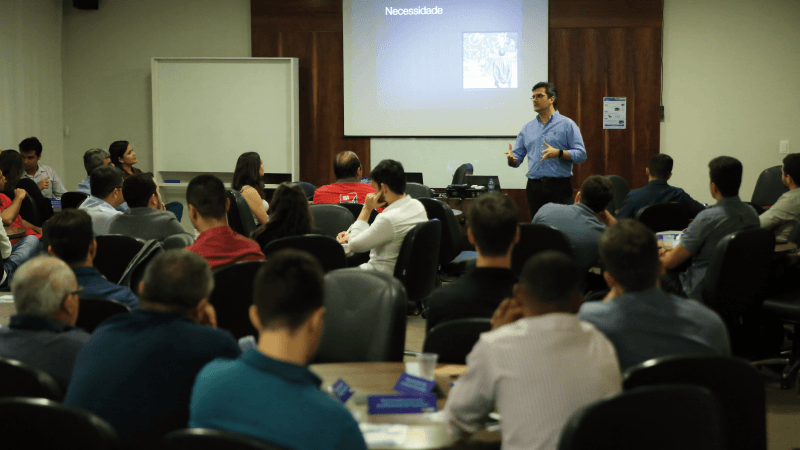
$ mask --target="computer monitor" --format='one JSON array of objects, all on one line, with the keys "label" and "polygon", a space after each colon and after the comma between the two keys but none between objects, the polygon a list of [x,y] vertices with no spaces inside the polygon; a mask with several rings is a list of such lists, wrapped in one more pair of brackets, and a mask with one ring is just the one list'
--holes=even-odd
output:
[{"label": "computer monitor", "polygon": [[423,174],[419,172],[405,172],[405,181],[408,182],[412,182],[416,183],[423,184]]}]

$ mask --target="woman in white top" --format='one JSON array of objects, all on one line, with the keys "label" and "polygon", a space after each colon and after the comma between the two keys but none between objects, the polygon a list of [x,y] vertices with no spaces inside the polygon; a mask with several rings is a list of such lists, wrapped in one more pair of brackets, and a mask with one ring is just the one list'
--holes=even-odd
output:
[{"label": "woman in white top", "polygon": [[263,198],[263,184],[264,166],[259,155],[254,152],[246,152],[238,158],[232,182],[232,189],[239,191],[247,202],[253,214],[256,224],[258,225],[267,223],[268,219],[267,212],[269,208],[269,204]]}]

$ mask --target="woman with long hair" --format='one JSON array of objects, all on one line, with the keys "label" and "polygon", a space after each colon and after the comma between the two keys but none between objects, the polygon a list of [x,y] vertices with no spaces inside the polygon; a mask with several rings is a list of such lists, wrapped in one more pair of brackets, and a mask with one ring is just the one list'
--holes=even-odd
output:
[{"label": "woman with long hair", "polygon": [[231,188],[240,192],[247,202],[253,214],[256,224],[266,224],[269,219],[267,212],[269,208],[269,204],[264,200],[263,183],[264,166],[258,153],[254,152],[246,152],[238,158],[235,169]]},{"label": "woman with long hair", "polygon": [[284,182],[278,186],[272,198],[272,212],[267,223],[263,224],[253,232],[253,238],[258,242],[262,249],[272,240],[284,237],[302,235],[312,233],[313,219],[306,196],[302,189],[295,184]]},{"label": "woman with long hair", "polygon": [[123,176],[125,179],[134,174],[143,172],[140,169],[134,168],[133,165],[138,162],[136,154],[130,145],[128,141],[115,141],[109,148],[110,159],[113,165],[123,171]]}]

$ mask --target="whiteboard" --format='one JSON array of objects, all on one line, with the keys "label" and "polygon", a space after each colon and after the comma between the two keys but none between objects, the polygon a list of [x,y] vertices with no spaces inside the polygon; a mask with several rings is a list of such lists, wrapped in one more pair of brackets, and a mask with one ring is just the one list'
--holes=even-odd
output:
[{"label": "whiteboard", "polygon": [[266,172],[291,174],[293,180],[299,179],[299,159],[298,58],[152,58],[153,167],[158,181],[169,180],[184,186],[197,173],[233,173],[238,158],[242,153],[254,151],[260,154]]}]

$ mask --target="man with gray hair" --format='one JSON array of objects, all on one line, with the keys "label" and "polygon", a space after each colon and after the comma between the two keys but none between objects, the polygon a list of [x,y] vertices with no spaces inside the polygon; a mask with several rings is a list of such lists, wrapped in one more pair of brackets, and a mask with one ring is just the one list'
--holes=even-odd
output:
[{"label": "man with gray hair", "polygon": [[107,150],[96,148],[85,151],[83,158],[84,165],[87,175],[87,177],[79,183],[77,191],[91,195],[90,178],[91,173],[95,168],[111,164],[110,155]]},{"label": "man with gray hair", "polygon": [[9,326],[0,328],[0,357],[14,359],[46,371],[51,375],[64,387],[68,386],[77,355],[83,344],[89,340],[90,335],[79,328],[74,328],[78,316],[80,288],[72,271],[63,261],[53,257],[44,256],[29,260],[18,269],[11,285],[16,312],[10,319]]},{"label": "man with gray hair", "polygon": [[140,286],[139,309],[130,313],[112,316],[97,328],[79,354],[64,403],[85,409],[108,421],[131,448],[151,448],[167,432],[187,427],[191,389],[199,369],[216,358],[238,358],[240,351],[230,332],[215,329],[216,321],[214,309],[207,300],[213,288],[213,278],[207,261],[194,253],[181,250],[169,250],[156,257],[148,266]]}]

